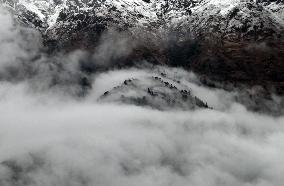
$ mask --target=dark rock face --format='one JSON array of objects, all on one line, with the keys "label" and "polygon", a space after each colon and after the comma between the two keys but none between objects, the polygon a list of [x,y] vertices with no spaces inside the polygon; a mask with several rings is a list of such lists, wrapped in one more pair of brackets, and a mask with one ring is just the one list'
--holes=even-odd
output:
[{"label": "dark rock face", "polygon": [[[206,74],[210,74],[220,79],[235,81],[262,81],[283,82],[284,78],[280,74],[284,71],[283,64],[284,55],[283,46],[283,25],[275,21],[275,17],[271,15],[269,10],[263,6],[249,2],[238,5],[228,12],[226,19],[224,16],[204,17],[202,13],[196,17],[195,21],[199,19],[193,29],[199,33],[198,40],[200,44],[200,54],[198,55],[189,63],[192,68],[199,72]],[[199,26],[203,24],[205,26]]]},{"label": "dark rock face", "polygon": [[13,7],[21,22],[28,25],[32,25],[42,31],[45,44],[50,54],[57,51],[71,51],[77,49],[96,51],[101,39],[102,34],[111,29],[128,36],[132,46],[131,51],[124,56],[115,60],[124,62],[119,64],[131,64],[135,62],[144,60],[156,64],[165,64],[190,68],[199,73],[221,81],[232,81],[275,86],[278,93],[283,93],[284,73],[284,3],[280,1],[231,1],[227,0],[218,2],[208,0],[200,1],[167,0],[139,1],[110,1],[106,0],[96,1],[50,1],[46,7],[38,5],[40,14],[31,11],[26,4],[12,3],[6,0],[9,6]]}]

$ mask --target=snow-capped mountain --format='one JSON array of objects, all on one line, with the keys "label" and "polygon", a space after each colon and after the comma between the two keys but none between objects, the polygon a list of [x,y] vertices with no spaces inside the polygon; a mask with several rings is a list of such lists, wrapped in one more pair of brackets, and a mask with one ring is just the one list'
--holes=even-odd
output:
[{"label": "snow-capped mountain", "polygon": [[40,29],[47,35],[49,39],[60,39],[69,40],[72,34],[92,30],[99,32],[111,27],[117,27],[123,30],[128,30],[131,28],[153,30],[161,29],[168,30],[177,30],[182,33],[189,34],[197,36],[201,34],[204,40],[204,35],[218,35],[218,37],[228,37],[229,41],[232,37],[242,37],[254,35],[254,37],[264,37],[272,35],[278,37],[281,35],[284,27],[284,16],[283,11],[284,7],[284,3],[280,1],[271,1],[233,0],[193,0],[189,1],[183,0],[140,0],[136,1],[130,0],[100,0],[96,1],[74,0],[62,0],[58,1],[50,0],[1,0],[7,5],[11,7],[19,17],[22,22],[31,25]]},{"label": "snow-capped mountain", "polygon": [[[24,8],[28,12],[32,13],[49,26],[53,26],[58,20],[60,13],[69,13],[76,14],[92,12],[98,16],[116,16],[118,15],[119,21],[125,21],[132,24],[137,23],[141,25],[151,22],[154,22],[162,19],[167,22],[178,22],[184,18],[189,17],[192,15],[199,15],[202,13],[208,16],[216,15],[226,17],[231,13],[236,13],[237,8],[241,9],[244,8],[243,16],[248,13],[245,9],[247,8],[252,11],[257,11],[250,9],[258,8],[259,10],[264,9],[269,12],[274,19],[282,24],[283,22],[283,2],[279,1],[269,1],[235,0],[225,0],[221,1],[217,0],[189,0],[191,1],[183,0],[140,0],[136,1],[130,0],[114,0],[116,1],[106,0],[89,1],[83,0],[8,0],[1,0],[6,4],[17,10],[20,8]],[[17,14],[21,14],[23,12],[17,12]]]},{"label": "snow-capped mountain", "polygon": [[113,30],[126,34],[133,43],[128,43],[132,48],[122,60],[129,62],[145,60],[152,63],[165,64],[190,68],[202,74],[209,75],[218,79],[234,81],[284,82],[283,72],[284,68],[284,2],[280,0],[273,1],[259,0],[135,0],[46,0],[2,0],[6,6],[9,6],[22,23],[39,29],[43,36],[45,44],[50,52],[61,50],[68,51],[76,49],[94,50],[101,42],[101,37],[106,31]]}]

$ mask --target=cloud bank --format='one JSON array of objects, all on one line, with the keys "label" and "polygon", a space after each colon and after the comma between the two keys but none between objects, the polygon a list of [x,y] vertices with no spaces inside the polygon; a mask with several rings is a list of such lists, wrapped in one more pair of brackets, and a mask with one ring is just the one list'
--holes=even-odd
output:
[{"label": "cloud bank", "polygon": [[89,100],[83,101],[66,100],[62,101],[54,99],[49,96],[27,94],[25,85],[17,85],[1,84],[1,111],[0,176],[0,185],[135,185],[217,185],[271,185],[280,186],[284,182],[282,175],[284,168],[283,156],[284,118],[261,115],[247,111],[243,106],[236,104],[224,111],[205,109],[193,111],[159,111],[130,105],[100,104]]}]

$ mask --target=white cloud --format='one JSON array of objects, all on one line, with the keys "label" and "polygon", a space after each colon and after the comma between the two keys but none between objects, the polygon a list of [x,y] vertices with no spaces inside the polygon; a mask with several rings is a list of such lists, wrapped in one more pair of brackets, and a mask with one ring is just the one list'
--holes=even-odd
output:
[{"label": "white cloud", "polygon": [[17,65],[24,60],[31,59],[37,53],[40,48],[41,42],[41,38],[39,35],[39,33],[31,29],[21,27],[16,25],[9,11],[0,6],[0,21],[1,25],[0,32],[0,57],[1,55],[0,64],[0,69],[3,73],[3,69],[8,66],[12,66]]},{"label": "white cloud", "polygon": [[[198,185],[202,186],[223,185],[245,185],[254,186],[270,185],[281,186],[284,180],[281,173],[284,169],[283,155],[284,117],[273,117],[249,112],[242,105],[232,104],[226,111],[208,110],[202,110],[182,112],[172,111],[160,111],[127,105],[101,104],[87,100],[83,101],[59,101],[55,95],[37,95],[29,93],[25,84],[15,85],[2,83],[0,108],[1,118],[0,131],[1,140],[0,147],[1,177],[2,185],[10,185],[14,182],[23,183],[27,185],[147,185]],[[98,89],[104,89],[102,84]]]}]

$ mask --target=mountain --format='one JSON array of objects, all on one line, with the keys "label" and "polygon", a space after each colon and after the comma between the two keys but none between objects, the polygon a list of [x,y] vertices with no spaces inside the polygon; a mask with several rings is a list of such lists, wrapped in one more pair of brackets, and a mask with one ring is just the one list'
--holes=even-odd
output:
[{"label": "mountain", "polygon": [[[238,13],[238,8],[243,10],[238,16],[246,19],[251,16],[248,14],[254,14],[253,17],[258,19],[258,12],[263,12],[265,17],[270,18],[283,25],[283,1],[247,0],[225,0],[223,1],[213,0],[139,0],[135,1],[131,0],[94,0],[90,1],[84,0],[7,0],[1,0],[5,4],[13,8],[19,16],[20,19],[29,19],[32,24],[39,27],[32,19],[26,17],[33,15],[32,17],[45,23],[42,27],[47,29],[63,21],[64,23],[75,24],[80,21],[88,21],[83,19],[79,15],[83,14],[86,16],[95,16],[90,19],[95,19],[95,17],[106,18],[116,23],[124,24],[128,24],[128,26],[153,26],[153,23],[162,23],[159,25],[166,24],[170,26],[186,23],[184,20],[187,18],[198,23],[196,19],[202,19],[214,16],[221,17],[229,21]],[[72,19],[77,20],[73,23],[70,23]],[[199,25],[203,27],[205,25]]]},{"label": "mountain", "polygon": [[284,93],[284,2],[280,0],[271,1],[263,0],[155,0],[100,0],[96,1],[78,0],[37,0],[2,0],[15,14],[20,22],[26,25],[34,27],[41,31],[49,54],[60,51],[71,51],[77,49],[82,49],[92,51],[97,49],[102,42],[101,36],[110,30],[114,30],[130,38],[132,49],[126,55],[113,59],[128,64],[144,60],[156,64],[165,64],[173,66],[180,66],[191,69],[200,74],[219,81],[239,82],[253,84],[260,84],[264,86],[275,86],[278,93]]},{"label": "mountain", "polygon": [[165,77],[165,74],[159,76],[155,76],[142,78],[138,79],[129,79],[125,80],[122,84],[104,93],[100,98],[100,102],[117,102],[121,103],[132,104],[140,106],[147,106],[155,109],[162,110],[169,110],[173,109],[182,110],[187,110],[201,108],[209,108],[209,106],[199,98],[193,95],[190,90],[180,89],[181,86],[180,82],[171,80]]}]

